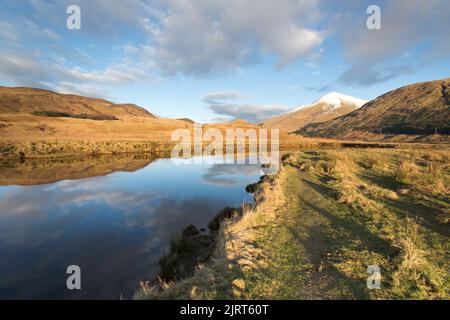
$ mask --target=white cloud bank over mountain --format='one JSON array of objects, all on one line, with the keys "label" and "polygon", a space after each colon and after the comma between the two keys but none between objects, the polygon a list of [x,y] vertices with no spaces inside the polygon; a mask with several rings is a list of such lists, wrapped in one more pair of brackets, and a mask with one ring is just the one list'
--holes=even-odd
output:
[{"label": "white cloud bank over mountain", "polygon": [[217,92],[207,93],[202,96],[202,100],[206,103],[211,111],[220,116],[221,121],[224,121],[223,116],[228,117],[228,120],[235,120],[240,119],[255,123],[258,123],[265,119],[288,111],[290,107],[282,105],[258,104],[232,103],[223,101],[236,100],[243,97],[240,93],[232,91],[219,91]]}]

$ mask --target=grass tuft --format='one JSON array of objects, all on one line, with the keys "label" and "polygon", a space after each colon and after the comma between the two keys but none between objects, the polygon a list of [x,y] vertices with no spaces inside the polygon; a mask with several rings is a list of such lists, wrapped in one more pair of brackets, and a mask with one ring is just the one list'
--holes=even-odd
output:
[{"label": "grass tuft", "polygon": [[432,298],[443,298],[447,295],[444,289],[445,285],[445,272],[429,261],[427,251],[423,249],[424,240],[421,231],[421,225],[418,219],[407,218],[405,222],[405,226],[400,238],[395,241],[394,246],[401,250],[399,258],[400,262],[398,266],[398,270],[393,274],[394,290],[408,297],[417,299]]}]

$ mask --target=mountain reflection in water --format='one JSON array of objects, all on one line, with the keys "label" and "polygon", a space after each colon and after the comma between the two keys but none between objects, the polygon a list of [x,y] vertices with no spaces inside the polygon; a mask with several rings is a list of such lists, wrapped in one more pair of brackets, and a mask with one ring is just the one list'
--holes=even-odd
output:
[{"label": "mountain reflection in water", "polygon": [[[259,165],[217,164],[175,164],[169,159],[155,159],[150,157],[118,156],[47,161],[39,160],[3,165],[0,170],[0,207],[0,299],[30,298],[97,299],[118,299],[122,296],[131,297],[139,281],[151,279],[158,270],[158,260],[168,247],[171,238],[188,224],[193,224],[200,228],[205,227],[211,218],[224,206],[238,206],[252,198],[243,190],[247,184],[257,181],[262,172]],[[80,266],[82,275],[82,290],[69,291],[66,287],[66,267],[73,264]]]}]

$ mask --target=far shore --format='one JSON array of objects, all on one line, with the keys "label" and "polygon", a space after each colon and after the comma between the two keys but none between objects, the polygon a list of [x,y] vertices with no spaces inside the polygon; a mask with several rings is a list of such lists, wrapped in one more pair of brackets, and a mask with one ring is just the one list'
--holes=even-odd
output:
[{"label": "far shore", "polygon": [[[173,149],[177,144],[176,142],[164,141],[132,140],[40,140],[36,141],[28,140],[0,140],[0,161],[16,159],[48,159],[82,157],[100,155],[139,154],[149,154],[153,156],[164,157],[170,156]],[[294,151],[307,150],[317,148],[325,149],[348,148],[434,148],[435,144],[415,143],[388,143],[376,142],[344,141],[301,138],[291,141],[281,140],[279,146],[279,151]],[[447,149],[450,145],[440,144],[440,148]],[[204,142],[203,148],[209,144]],[[246,146],[248,151],[248,142]],[[225,144],[223,149],[226,150]]]}]

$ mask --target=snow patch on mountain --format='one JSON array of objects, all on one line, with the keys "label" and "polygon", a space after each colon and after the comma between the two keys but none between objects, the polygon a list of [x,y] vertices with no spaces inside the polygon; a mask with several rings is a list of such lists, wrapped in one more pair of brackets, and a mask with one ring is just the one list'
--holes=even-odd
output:
[{"label": "snow patch on mountain", "polygon": [[326,105],[324,107],[324,111],[329,111],[334,110],[340,108],[344,104],[354,105],[358,108],[362,106],[368,102],[368,101],[361,99],[342,94],[337,92],[331,92],[313,103],[309,105],[304,105],[294,109],[288,113],[296,112],[302,109],[304,109],[316,106],[320,104]]}]

